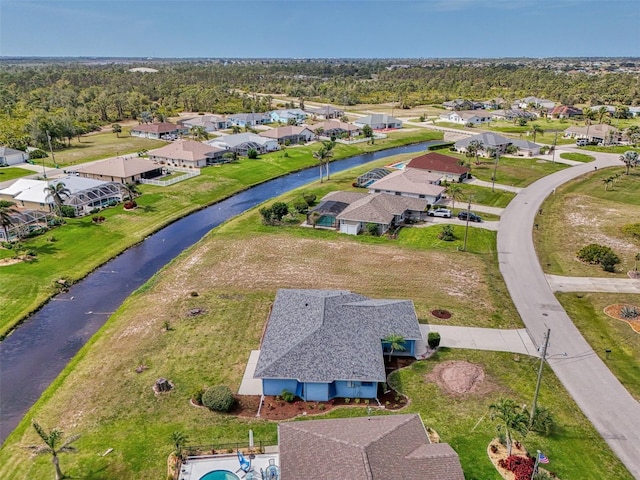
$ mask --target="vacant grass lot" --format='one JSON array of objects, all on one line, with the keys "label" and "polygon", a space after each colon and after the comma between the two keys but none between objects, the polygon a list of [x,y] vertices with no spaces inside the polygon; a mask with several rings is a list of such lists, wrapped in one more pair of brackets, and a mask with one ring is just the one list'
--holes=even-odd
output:
[{"label": "vacant grass lot", "polygon": [[[640,307],[640,299],[637,295],[625,294],[583,293],[558,293],[556,296],[574,323],[599,357],[603,360],[624,386],[640,402],[640,334],[636,333],[627,323],[610,317],[603,312],[604,308],[611,304],[622,303],[634,304]],[[606,349],[611,349],[611,354],[606,355]]]},{"label": "vacant grass lot", "polygon": [[[52,167],[56,164],[63,168],[74,165],[102,159],[114,156],[135,153],[144,149],[149,150],[161,147],[169,143],[165,141],[148,139],[129,136],[130,129],[124,129],[118,138],[114,133],[108,132],[92,134],[80,137],[80,142],[77,137],[71,141],[71,147],[62,150],[54,151],[54,155],[55,163],[51,156],[45,159],[45,165]],[[43,160],[38,160],[39,163]]]},{"label": "vacant grass lot", "polygon": [[[598,170],[566,184],[558,190],[558,194],[549,196],[543,205],[544,214],[537,217],[539,228],[534,234],[534,240],[541,264],[547,273],[572,276],[614,277],[627,278],[626,272],[632,269],[634,265],[633,257],[640,251],[640,245],[629,236],[624,235],[620,230],[623,224],[637,222],[640,217],[640,173],[632,171],[632,175],[622,175],[605,190],[604,180],[617,173],[623,173],[625,168],[621,167]],[[615,274],[603,271],[599,265],[587,265],[577,260],[576,253],[580,248],[591,243],[608,245],[618,254],[622,262],[617,268]]]},{"label": "vacant grass lot", "polygon": [[627,145],[614,145],[612,146],[593,146],[579,147],[582,149],[589,151],[608,153],[622,154],[627,151],[634,150],[640,153],[640,147],[635,147]]},{"label": "vacant grass lot", "polygon": [[[286,149],[288,157],[282,152],[265,155],[258,160],[243,159],[236,163],[202,169],[201,176],[167,187],[141,185],[142,196],[137,201],[140,208],[134,211],[124,212],[121,206],[105,209],[100,213],[107,219],[102,225],[93,224],[90,216],[77,219],[68,219],[65,225],[39,237],[28,240],[26,244],[38,253],[37,261],[30,263],[23,263],[1,267],[0,284],[0,337],[4,336],[16,322],[41,305],[55,290],[54,282],[61,278],[75,282],[100,265],[161,227],[195,210],[225,198],[236,192],[278,176],[316,164],[311,152],[319,147],[318,145]],[[346,146],[336,145],[334,159],[343,158],[364,151],[373,151],[409,143],[441,138],[441,133],[418,130],[411,132],[397,132],[373,145]],[[11,252],[0,250],[0,258],[11,256]],[[53,237],[55,242],[48,241]]]},{"label": "vacant grass lot", "polygon": [[[78,454],[61,457],[64,471],[75,477],[98,479],[164,478],[171,433],[177,429],[188,435],[190,444],[233,442],[245,438],[250,427],[258,440],[276,444],[276,424],[255,419],[237,419],[192,407],[188,403],[192,389],[224,383],[237,390],[250,350],[256,349],[277,288],[345,288],[375,297],[412,299],[421,320],[430,320],[429,310],[443,307],[453,311],[452,323],[483,326],[520,327],[520,323],[497,269],[494,253],[453,252],[450,248],[424,248],[434,244],[429,229],[406,229],[396,242],[378,238],[339,236],[333,232],[296,227],[286,228],[262,226],[255,210],[219,227],[131,296],[49,388],[0,450],[0,477],[8,479],[43,478],[51,475],[51,464],[46,456],[33,460],[23,446],[37,442],[29,419],[35,418],[47,427],[58,426],[70,434],[81,433]],[[448,351],[416,364],[399,375],[399,382],[412,401],[407,411],[421,412],[422,418],[459,452],[468,479],[500,479],[486,456],[486,445],[497,432],[486,416],[488,405],[503,395],[528,403],[535,385],[536,363],[532,358],[484,352]],[[526,444],[529,449],[544,448],[561,478],[606,478],[631,479],[564,391],[550,371],[546,371],[539,403],[553,409],[562,426],[553,438],[530,437]],[[464,359],[484,366],[490,387],[484,394],[449,397],[423,379],[438,361]],[[169,395],[155,396],[150,388],[157,377],[169,378],[177,387]],[[341,409],[330,413],[331,417],[366,413],[362,409]],[[195,317],[187,315],[192,308],[201,308],[206,313]],[[143,363],[149,369],[139,374],[134,369]],[[98,454],[112,447],[112,454],[102,458]]]},{"label": "vacant grass lot", "polygon": [[560,157],[564,159],[582,162],[590,162],[594,160],[596,158],[590,155],[578,153],[565,152],[560,154]]},{"label": "vacant grass lot", "polygon": [[0,183],[29,175],[36,173],[30,170],[18,167],[0,167]]}]

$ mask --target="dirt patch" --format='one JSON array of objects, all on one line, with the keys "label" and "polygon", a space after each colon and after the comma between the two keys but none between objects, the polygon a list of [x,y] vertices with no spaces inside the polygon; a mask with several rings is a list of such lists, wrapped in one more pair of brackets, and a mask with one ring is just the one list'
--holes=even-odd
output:
[{"label": "dirt patch", "polygon": [[482,394],[494,390],[493,384],[486,379],[484,369],[479,365],[463,361],[449,361],[436,365],[432,372],[425,376],[425,381],[434,383],[449,395],[458,396],[475,393]]},{"label": "dirt patch", "polygon": [[624,322],[628,323],[631,327],[636,333],[640,333],[640,317],[636,317],[635,319],[624,318],[621,313],[624,307],[633,308],[640,312],[640,307],[628,304],[613,304],[604,308],[604,313],[608,316]]},{"label": "dirt patch", "polygon": [[6,258],[8,259],[4,259],[0,260],[0,267],[5,266],[13,265],[19,263],[23,261],[23,259],[21,258]]}]

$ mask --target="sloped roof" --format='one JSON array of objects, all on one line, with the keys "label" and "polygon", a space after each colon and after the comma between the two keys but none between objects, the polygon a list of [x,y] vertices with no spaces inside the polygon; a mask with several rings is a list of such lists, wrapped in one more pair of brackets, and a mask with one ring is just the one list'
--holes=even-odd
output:
[{"label": "sloped roof", "polygon": [[433,173],[414,168],[410,169],[397,170],[371,184],[368,188],[371,190],[382,190],[420,195],[438,196],[446,189],[443,186],[433,184],[442,178],[442,174]]},{"label": "sloped roof", "polygon": [[25,190],[35,187],[40,187],[44,188],[42,180],[38,180],[25,178],[18,178],[16,181],[4,189],[0,190],[0,194],[11,196],[14,196]]},{"label": "sloped roof", "polygon": [[370,125],[396,123],[403,124],[400,120],[396,118],[386,114],[373,114],[368,116],[360,117],[354,121],[355,124]]},{"label": "sloped roof", "polygon": [[266,113],[238,113],[234,114],[227,115],[227,119],[234,121],[243,121],[247,122],[252,121],[261,121],[270,120],[270,115]]},{"label": "sloped roof", "polygon": [[459,165],[457,158],[452,157],[435,152],[430,152],[423,155],[411,159],[405,168],[414,168],[423,170],[454,174],[459,175],[470,172],[470,168],[463,165]]},{"label": "sloped roof", "polygon": [[[41,180],[30,180],[33,182],[29,188],[24,188],[15,194],[15,200],[49,204],[53,204],[53,199],[50,194],[46,191],[47,187],[60,183],[64,184],[65,188],[69,190],[69,195],[73,195],[83,191],[99,187],[110,182],[80,177],[74,175],[70,175],[63,178],[59,178],[47,181]],[[9,188],[16,188],[16,183]],[[27,179],[19,179],[23,181]],[[17,188],[21,188],[19,184]],[[26,186],[27,184],[21,184]]]},{"label": "sloped roof", "polygon": [[95,175],[111,176],[121,178],[125,178],[155,170],[162,167],[157,163],[146,158],[134,157],[127,158],[119,157],[115,157],[76,168],[74,168],[74,171]]},{"label": "sloped roof", "polygon": [[592,135],[595,134],[607,134],[611,131],[617,131],[616,127],[606,124],[594,124],[596,125],[584,126],[571,126],[564,131],[567,133],[573,133],[585,135],[588,133]]},{"label": "sloped roof", "polygon": [[564,105],[558,105],[560,106],[555,106],[551,112],[551,115],[580,115],[583,113],[581,109],[572,106]]},{"label": "sloped roof", "polygon": [[314,131],[321,127],[324,131],[328,130],[332,130],[339,129],[347,131],[356,131],[360,128],[350,123],[343,122],[336,120],[329,120],[322,122],[307,126]]},{"label": "sloped roof", "polygon": [[318,205],[314,207],[311,211],[316,212],[322,215],[337,215],[339,214],[352,203],[362,198],[370,195],[369,193],[361,192],[337,191],[329,193],[322,198]]},{"label": "sloped roof", "polygon": [[520,149],[525,150],[531,150],[540,149],[541,145],[535,143],[524,139],[514,139],[513,141],[512,139],[512,144]]},{"label": "sloped roof", "polygon": [[26,152],[10,148],[11,147],[0,146],[0,157],[5,157],[11,155],[21,154],[25,154]]},{"label": "sloped roof", "polygon": [[482,133],[465,138],[458,141],[454,145],[458,148],[460,147],[465,148],[473,141],[478,141],[486,147],[493,147],[507,145],[513,141],[499,134],[488,132],[482,132]]},{"label": "sloped roof", "polygon": [[282,289],[277,292],[261,346],[261,350],[254,376],[256,378],[272,378],[295,379],[302,382],[316,382],[327,383],[337,380],[349,380],[382,382],[386,378],[381,340],[391,334],[401,335],[408,340],[420,339],[421,335],[413,303],[408,300],[373,300],[361,295],[342,290],[296,290]]},{"label": "sloped roof", "polygon": [[284,422],[279,425],[279,444],[281,473],[283,480],[314,478],[321,472],[323,478],[361,480],[463,480],[464,476],[458,456],[447,443],[430,444],[423,423],[417,414],[401,414],[380,416],[292,422]]},{"label": "sloped roof", "polygon": [[178,125],[171,123],[164,122],[162,123],[145,124],[136,126],[131,129],[133,131],[137,131],[153,133],[161,134],[175,131],[181,129],[182,127]]},{"label": "sloped roof", "polygon": [[313,131],[310,128],[301,126],[294,126],[288,125],[267,130],[259,133],[259,135],[267,138],[278,139],[290,136],[298,135],[302,135],[306,130],[309,135],[313,135]]},{"label": "sloped roof", "polygon": [[207,142],[210,145],[226,145],[231,148],[247,143],[255,143],[261,146],[265,146],[270,142],[274,142],[274,139],[264,137],[257,134],[247,132],[245,133],[226,135],[216,138]]},{"label": "sloped roof", "polygon": [[384,193],[373,193],[353,202],[338,215],[336,219],[383,224],[390,224],[395,215],[400,215],[408,210],[419,211],[423,211],[426,207],[428,203],[427,199],[422,199],[395,195]]},{"label": "sloped roof", "polygon": [[158,157],[176,160],[195,161],[202,160],[214,156],[214,153],[221,151],[222,149],[204,143],[191,140],[178,140],[158,149],[152,150],[148,152],[150,156]]}]

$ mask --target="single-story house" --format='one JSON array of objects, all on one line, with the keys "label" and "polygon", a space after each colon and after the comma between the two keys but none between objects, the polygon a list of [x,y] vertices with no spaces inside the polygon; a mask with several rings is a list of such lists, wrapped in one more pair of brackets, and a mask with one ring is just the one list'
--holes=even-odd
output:
[{"label": "single-story house", "polygon": [[322,227],[339,228],[340,223],[337,217],[343,211],[351,204],[368,196],[370,193],[347,191],[333,191],[324,196],[317,205],[310,210],[307,214],[307,224]]},{"label": "single-story house", "polygon": [[518,148],[518,152],[530,157],[535,156],[540,154],[540,150],[542,146],[536,143],[523,139],[514,139],[510,141],[514,146]]},{"label": "single-story house", "polygon": [[377,224],[377,233],[381,235],[393,228],[402,224],[408,220],[422,220],[429,203],[427,199],[384,193],[369,193],[348,205],[345,209],[336,216],[340,233],[357,235],[366,228],[368,224]]},{"label": "single-story house", "polygon": [[350,418],[283,422],[278,425],[278,432],[280,459],[280,479],[293,480],[313,478],[363,480],[464,480],[464,475],[457,452],[447,443],[431,443],[419,414],[399,414]]},{"label": "single-story house", "polygon": [[229,151],[233,151],[240,155],[246,156],[251,149],[255,150],[260,154],[278,150],[279,148],[278,142],[274,139],[264,137],[257,134],[249,133],[242,133],[238,134],[227,135],[210,140],[206,144]]},{"label": "single-story house", "polygon": [[439,183],[442,179],[443,175],[413,168],[400,170],[395,171],[368,186],[370,193],[387,193],[393,195],[423,199],[429,204],[433,205],[441,198],[445,190]]},{"label": "single-story house", "polygon": [[478,102],[473,101],[464,99],[458,99],[443,102],[443,107],[448,110],[472,110],[482,108],[482,104]]},{"label": "single-story house", "polygon": [[187,168],[199,168],[219,162],[225,152],[225,149],[214,147],[205,143],[189,140],[179,140],[163,147],[148,152],[150,160],[163,164]]},{"label": "single-story house", "polygon": [[131,136],[154,139],[160,139],[166,136],[176,136],[185,135],[189,133],[189,129],[187,127],[171,123],[164,122],[160,123],[144,124],[133,127],[130,132]]},{"label": "single-story house", "polygon": [[494,110],[499,109],[506,105],[507,104],[506,100],[500,97],[497,97],[497,98],[484,101],[480,102],[481,106],[481,108],[489,110]]},{"label": "single-story house", "polygon": [[290,143],[292,144],[305,143],[311,141],[315,136],[314,132],[309,127],[293,125],[287,125],[260,132],[259,135],[266,138],[275,139],[280,144]]},{"label": "single-story house", "polygon": [[470,124],[477,125],[490,122],[491,120],[491,113],[485,110],[480,109],[478,110],[470,110],[454,111],[440,114],[440,119],[458,124],[465,125]]},{"label": "single-story house", "polygon": [[371,170],[357,177],[355,184],[359,187],[367,187],[374,182],[390,174],[393,170],[386,168],[382,168],[378,167]]},{"label": "single-story house", "polygon": [[275,110],[270,113],[271,121],[276,122],[287,123],[291,120],[295,121],[296,124],[304,121],[307,117],[307,113],[300,109],[296,108],[295,109],[291,109]]},{"label": "single-story house", "polygon": [[443,179],[449,182],[461,182],[471,177],[471,168],[459,164],[459,159],[436,152],[430,152],[414,158],[409,161],[405,168],[414,168],[441,175]]},{"label": "single-story house", "polygon": [[629,109],[629,114],[633,117],[639,117],[640,115],[640,106],[630,106]]},{"label": "single-story house", "polygon": [[206,132],[213,132],[219,130],[230,128],[231,122],[222,116],[214,115],[199,115],[191,118],[179,120],[178,123],[188,128],[197,127],[203,127]]},{"label": "single-story house", "polygon": [[233,125],[243,127],[253,127],[257,125],[265,124],[271,122],[271,116],[267,113],[238,113],[236,114],[228,115],[227,120]]},{"label": "single-story house", "polygon": [[110,181],[125,184],[136,183],[140,180],[154,178],[162,175],[162,166],[152,160],[135,156],[117,157],[77,167],[70,170],[82,177],[105,181]]},{"label": "single-story house", "polygon": [[555,107],[548,113],[548,117],[553,118],[570,118],[582,115],[583,113],[582,109],[567,105],[560,105]]},{"label": "single-story house", "polygon": [[314,117],[321,118],[328,120],[341,118],[344,114],[344,110],[329,105],[318,107],[309,107],[305,108],[305,112]]},{"label": "single-story house", "polygon": [[279,289],[276,295],[264,333],[254,378],[262,379],[263,395],[279,395],[286,390],[307,401],[326,401],[336,397],[377,399],[378,388],[386,382],[384,359],[385,351],[391,348],[383,340],[390,335],[398,335],[404,338],[404,351],[394,350],[392,355],[407,356],[416,356],[416,342],[422,338],[413,302],[409,300],[377,300],[343,290],[307,290]]},{"label": "single-story house", "polygon": [[550,110],[555,107],[555,102],[546,99],[538,98],[534,96],[529,96],[515,102],[514,105],[517,105],[517,108],[523,108],[523,109],[531,107],[538,109],[543,109]]},{"label": "single-story house", "polygon": [[107,182],[81,177],[73,175],[47,181],[41,180],[19,179],[6,189],[0,190],[0,198],[6,199],[15,203],[18,207],[47,212],[55,211],[55,201],[46,188],[63,182],[65,188],[70,192],[66,195],[61,195],[64,205],[73,207],[77,216],[87,215],[92,209],[106,206],[112,202],[121,202],[125,193],[123,186],[115,182]]},{"label": "single-story house", "polygon": [[386,114],[373,114],[367,116],[361,117],[355,120],[353,123],[356,127],[362,128],[366,125],[370,126],[373,130],[396,129],[402,128],[402,121],[398,120],[398,119]]},{"label": "single-story house", "polygon": [[517,119],[522,118],[526,120],[532,120],[537,118],[537,115],[533,112],[517,108],[515,109],[504,109],[496,110],[491,112],[491,118],[494,120],[498,120],[513,121]]},{"label": "single-story house", "polygon": [[352,124],[335,120],[330,120],[314,124],[307,127],[316,132],[320,132],[319,136],[325,136],[330,138],[334,137],[338,138],[345,134],[346,134],[350,137],[354,137],[360,135],[360,128]]},{"label": "single-story house", "polygon": [[14,149],[8,147],[0,146],[0,166],[6,166],[15,165],[26,162],[29,158],[29,154],[26,152]]},{"label": "single-story house", "polygon": [[512,140],[496,133],[484,132],[479,134],[468,137],[455,142],[454,147],[458,153],[466,153],[468,147],[471,142],[475,141],[480,143],[484,149],[478,152],[479,156],[489,157],[490,155],[489,148],[493,149],[501,154],[503,154],[508,146],[512,143]]},{"label": "single-story house", "polygon": [[616,128],[607,124],[593,124],[595,125],[579,126],[573,126],[566,129],[564,133],[565,137],[578,139],[579,138],[587,139],[588,142],[608,144],[619,144],[622,140],[622,133]]}]

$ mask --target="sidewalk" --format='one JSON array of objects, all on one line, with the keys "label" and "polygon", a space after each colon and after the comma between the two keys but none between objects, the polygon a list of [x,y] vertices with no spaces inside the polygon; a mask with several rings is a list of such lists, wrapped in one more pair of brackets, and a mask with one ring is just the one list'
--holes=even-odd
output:
[{"label": "sidewalk", "polygon": [[[516,194],[523,190],[521,187],[510,186],[496,183],[494,186],[495,189],[512,192]],[[492,188],[492,182],[483,181],[476,178],[473,178],[469,180],[466,180],[462,183],[467,184],[474,185]]]},{"label": "sidewalk", "polygon": [[427,339],[429,331],[438,332],[441,336],[440,346],[452,348],[482,350],[510,352],[533,356],[539,355],[536,347],[531,340],[526,329],[497,329],[429,324],[421,324],[420,327],[424,339]]},{"label": "sidewalk", "polygon": [[570,277],[546,274],[544,274],[553,292],[594,292],[623,293],[640,294],[640,280],[617,278],[591,277]]}]

